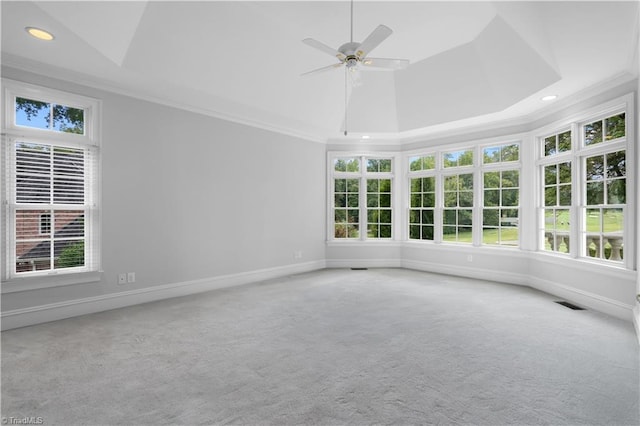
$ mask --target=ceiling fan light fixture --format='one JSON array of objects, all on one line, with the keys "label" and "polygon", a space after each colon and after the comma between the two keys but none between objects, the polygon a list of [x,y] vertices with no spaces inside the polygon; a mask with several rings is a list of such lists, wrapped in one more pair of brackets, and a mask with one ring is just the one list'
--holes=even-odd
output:
[{"label": "ceiling fan light fixture", "polygon": [[45,30],[39,28],[33,27],[25,27],[25,31],[31,35],[31,36],[40,40],[48,41],[52,41],[55,38],[53,34]]}]

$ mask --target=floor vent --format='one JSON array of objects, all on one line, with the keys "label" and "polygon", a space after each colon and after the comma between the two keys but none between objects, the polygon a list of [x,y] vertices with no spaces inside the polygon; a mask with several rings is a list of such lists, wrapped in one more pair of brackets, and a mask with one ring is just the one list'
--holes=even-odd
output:
[{"label": "floor vent", "polygon": [[585,310],[585,309],[570,303],[565,301],[556,301],[555,303],[562,305],[573,310]]},{"label": "floor vent", "polygon": [[364,270],[368,270],[368,268],[364,267],[353,267],[349,269],[359,271]]}]

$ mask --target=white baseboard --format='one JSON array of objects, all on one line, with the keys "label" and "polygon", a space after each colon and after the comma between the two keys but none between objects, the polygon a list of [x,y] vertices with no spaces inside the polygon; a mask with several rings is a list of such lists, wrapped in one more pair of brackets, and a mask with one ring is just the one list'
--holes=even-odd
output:
[{"label": "white baseboard", "polygon": [[456,265],[453,269],[450,265],[446,265],[430,262],[404,259],[402,262],[402,267],[408,269],[465,277],[520,285],[528,285],[528,276],[516,273],[490,270],[486,269],[462,266]]},{"label": "white baseboard", "polygon": [[196,280],[162,285],[127,291],[61,302],[2,312],[1,317],[1,329],[6,330],[93,313],[144,303],[245,284],[295,274],[313,271],[325,268],[325,260],[314,261],[227,275]]},{"label": "white baseboard", "polygon": [[627,321],[634,321],[633,314],[634,307],[625,303],[572,287],[547,280],[534,277],[530,277],[530,281],[529,286],[539,290],[567,300],[581,306],[595,310],[618,318]]},{"label": "white baseboard", "polygon": [[326,259],[326,267],[329,268],[397,268],[402,267],[402,263],[401,259]]},{"label": "white baseboard", "polygon": [[[633,312],[633,306],[592,293],[554,282],[522,274],[488,270],[479,268],[457,266],[453,269],[447,265],[422,261],[408,260],[402,260],[402,267],[409,269],[487,280],[528,286],[580,305],[627,321],[632,320],[637,322],[637,316]],[[636,331],[640,330],[640,324],[636,324]],[[640,333],[636,333],[640,340]]]}]

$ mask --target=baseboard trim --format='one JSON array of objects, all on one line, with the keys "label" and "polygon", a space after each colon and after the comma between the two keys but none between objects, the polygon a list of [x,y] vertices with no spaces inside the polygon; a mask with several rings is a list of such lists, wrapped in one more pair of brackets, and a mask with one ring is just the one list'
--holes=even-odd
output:
[{"label": "baseboard trim", "polygon": [[433,263],[406,259],[402,261],[402,268],[473,278],[527,286],[567,300],[586,307],[618,318],[627,321],[634,321],[640,344],[640,324],[636,324],[638,315],[634,313],[634,306],[569,286],[527,275],[469,267],[457,266],[453,270],[450,266]]},{"label": "baseboard trim", "polygon": [[402,261],[399,259],[326,259],[326,268],[360,268],[364,267],[369,268],[397,268],[402,267]]},{"label": "baseboard trim", "polygon": [[529,286],[539,290],[568,300],[582,306],[613,316],[626,321],[634,321],[634,317],[633,313],[634,307],[625,303],[572,287],[536,277],[530,277],[530,281]]},{"label": "baseboard trim", "polygon": [[284,276],[308,272],[325,268],[325,260],[314,261],[221,276],[156,286],[133,290],[61,302],[2,312],[1,317],[1,327],[3,331],[77,316],[105,311],[154,301],[236,286]]},{"label": "baseboard trim", "polygon": [[431,262],[403,259],[402,264],[403,268],[427,272],[431,272],[448,275],[452,275],[471,278],[480,279],[518,285],[528,285],[529,278],[526,275],[501,271],[496,271],[479,268],[461,266],[457,265],[453,268],[449,265],[445,265]]}]

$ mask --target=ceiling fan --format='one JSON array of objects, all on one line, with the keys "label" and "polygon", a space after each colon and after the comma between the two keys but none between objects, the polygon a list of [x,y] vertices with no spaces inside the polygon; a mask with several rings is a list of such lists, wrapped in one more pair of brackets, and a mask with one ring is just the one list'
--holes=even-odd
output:
[{"label": "ceiling fan", "polygon": [[353,0],[351,0],[351,33],[350,42],[345,43],[337,49],[332,48],[323,43],[311,38],[304,39],[303,43],[336,57],[340,62],[314,70],[307,72],[301,75],[308,75],[326,71],[344,66],[351,71],[359,68],[361,64],[365,70],[367,66],[376,69],[397,70],[406,68],[409,64],[409,60],[403,59],[373,58],[366,56],[383,41],[391,35],[393,31],[388,27],[384,25],[378,25],[373,31],[363,42],[359,43],[353,41]]}]

